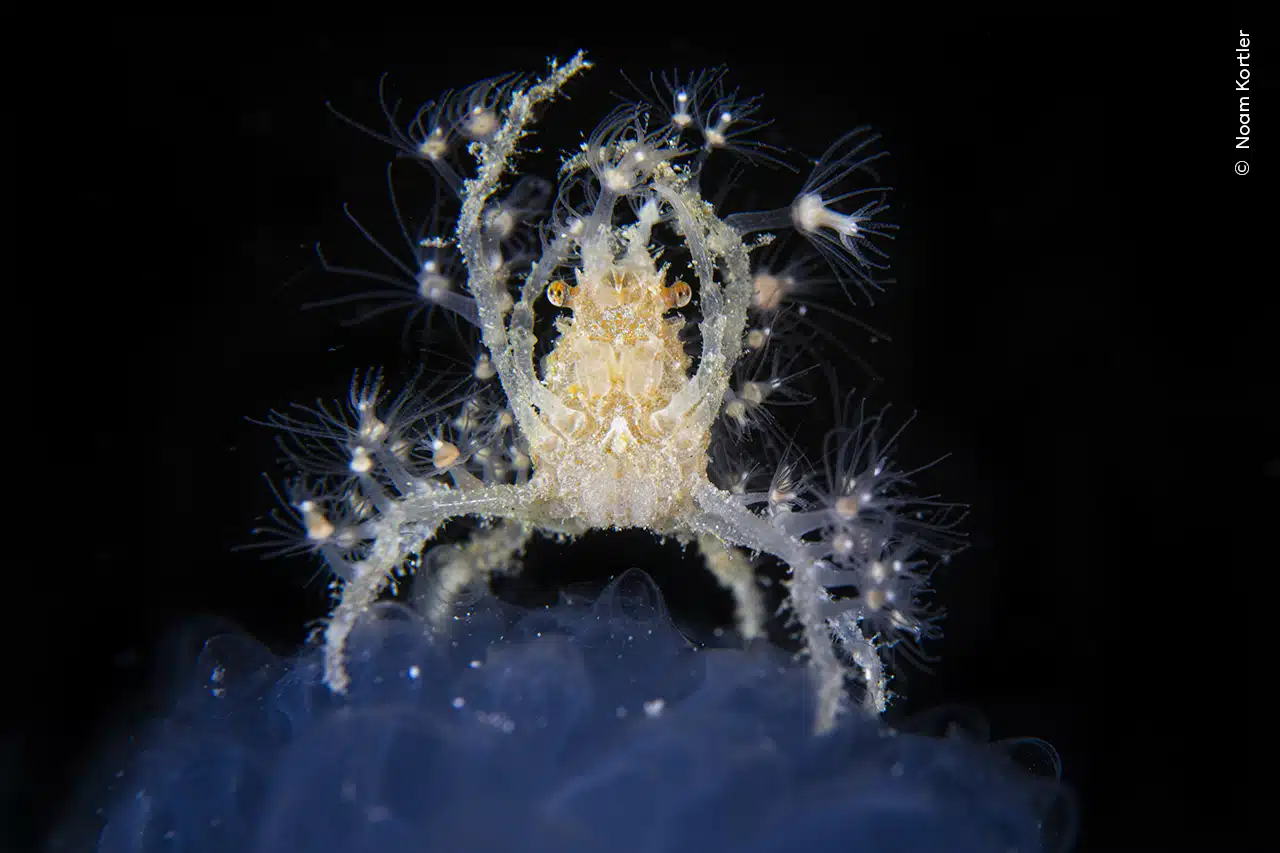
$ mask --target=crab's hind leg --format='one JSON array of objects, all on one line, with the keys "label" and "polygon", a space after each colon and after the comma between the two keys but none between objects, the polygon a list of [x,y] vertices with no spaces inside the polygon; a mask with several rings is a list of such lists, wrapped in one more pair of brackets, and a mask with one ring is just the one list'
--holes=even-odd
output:
[{"label": "crab's hind leg", "polygon": [[732,593],[735,601],[735,619],[740,633],[745,641],[761,636],[764,624],[764,605],[761,591],[756,581],[754,568],[748,556],[742,549],[727,545],[713,535],[701,534],[697,538],[697,544],[708,568],[720,584]]},{"label": "crab's hind leg", "polygon": [[325,682],[334,692],[345,693],[350,680],[345,663],[346,642],[360,617],[373,606],[396,572],[412,554],[420,554],[426,543],[434,539],[441,526],[451,518],[470,516],[488,519],[510,519],[519,526],[537,523],[539,519],[537,494],[530,485],[493,484],[468,488],[451,488],[436,484],[421,484],[415,491],[397,502],[390,503],[380,515],[364,524],[365,535],[369,543],[363,558],[351,564],[345,574],[349,578],[341,588],[340,597],[324,631]]},{"label": "crab's hind leg", "polygon": [[436,546],[424,561],[421,593],[414,593],[432,629],[441,630],[445,628],[459,598],[465,590],[481,585],[487,586],[494,574],[516,574],[520,569],[519,558],[536,530],[532,525],[504,519],[490,526],[476,530],[466,543]]},{"label": "crab's hind leg", "polygon": [[[701,538],[710,537],[722,543],[773,555],[788,565],[788,606],[793,617],[799,623],[810,670],[817,687],[817,706],[815,710],[815,731],[820,734],[831,730],[848,703],[845,681],[848,674],[860,675],[864,688],[862,704],[869,713],[882,713],[887,703],[887,682],[874,643],[857,629],[840,632],[834,631],[829,618],[831,597],[823,583],[825,566],[819,549],[799,538],[789,535],[769,520],[750,511],[731,495],[706,482],[694,497],[699,511],[688,520],[687,527]],[[835,651],[838,642],[852,668]]]}]

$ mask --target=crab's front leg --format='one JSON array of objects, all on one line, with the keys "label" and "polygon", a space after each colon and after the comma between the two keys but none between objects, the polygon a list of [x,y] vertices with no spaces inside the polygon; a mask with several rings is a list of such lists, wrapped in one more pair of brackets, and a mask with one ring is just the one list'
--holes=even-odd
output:
[{"label": "crab's front leg", "polygon": [[539,501],[535,488],[528,485],[493,484],[464,489],[427,484],[403,499],[390,504],[377,518],[365,524],[372,541],[365,557],[349,566],[349,578],[342,588],[339,601],[330,618],[324,633],[325,682],[334,692],[345,693],[350,681],[344,658],[347,640],[357,621],[372,606],[389,583],[396,569],[412,554],[419,553],[446,521],[461,516],[508,519],[520,526],[535,523]]},{"label": "crab's front leg", "polygon": [[468,269],[468,289],[476,300],[481,337],[499,377],[509,407],[520,428],[531,442],[538,442],[548,433],[538,413],[551,420],[568,422],[572,416],[538,380],[533,367],[534,327],[533,305],[553,269],[570,249],[567,239],[554,242],[545,258],[531,270],[520,303],[515,303],[508,292],[502,265],[491,264],[495,238],[486,227],[486,207],[506,176],[510,175],[522,140],[533,123],[535,108],[557,96],[570,78],[591,66],[580,51],[568,63],[552,66],[545,78],[528,88],[513,91],[500,128],[475,148],[478,156],[476,176],[464,183],[460,196],[461,204],[454,239]]}]

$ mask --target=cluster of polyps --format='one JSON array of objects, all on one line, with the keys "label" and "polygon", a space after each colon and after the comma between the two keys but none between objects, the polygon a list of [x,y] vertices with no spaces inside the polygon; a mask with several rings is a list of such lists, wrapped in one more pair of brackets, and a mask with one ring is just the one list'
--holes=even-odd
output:
[{"label": "cluster of polyps", "polygon": [[[716,426],[742,427],[785,379],[760,373],[804,263],[773,269],[760,249],[788,231],[806,239],[840,285],[873,286],[886,233],[884,187],[866,186],[877,138],[861,129],[844,136],[822,157],[793,203],[781,210],[722,216],[701,194],[702,167],[719,149],[778,163],[776,149],[746,140],[759,105],[726,90],[719,71],[664,82],[669,102],[624,105],[609,115],[561,168],[555,204],[545,213],[546,182],[514,175],[521,141],[530,131],[535,110],[591,65],[580,54],[538,80],[502,77],[428,103],[404,129],[389,107],[390,142],[433,171],[457,202],[456,226],[412,241],[418,266],[402,284],[423,309],[443,308],[476,324],[483,347],[473,370],[478,389],[453,409],[402,395],[386,400],[376,378],[356,381],[347,407],[308,409],[306,415],[277,415],[307,473],[292,497],[302,544],[322,555],[334,573],[339,599],[325,632],[327,684],[338,693],[347,689],[344,645],[355,624],[408,564],[429,575],[428,614],[443,630],[461,589],[512,567],[535,532],[568,538],[591,529],[641,528],[699,546],[708,568],[736,599],[738,628],[744,638],[759,636],[766,615],[748,552],[773,555],[787,566],[789,610],[800,629],[818,693],[816,729],[829,729],[852,692],[870,712],[883,711],[889,695],[882,659],[888,647],[932,632],[934,620],[920,602],[929,567],[917,557],[948,522],[933,515],[935,504],[906,497],[907,476],[887,458],[893,442],[878,443],[877,419],[852,410],[856,424],[836,427],[829,438],[825,479],[776,457],[769,487],[752,490],[745,465],[709,475],[709,460],[730,458],[713,445],[739,437]],[[425,551],[445,522],[464,515],[484,520],[469,541]],[[536,365],[535,314],[556,314],[554,346]],[[697,366],[686,350],[684,308],[697,295]],[[535,235],[541,254],[527,250]]]}]

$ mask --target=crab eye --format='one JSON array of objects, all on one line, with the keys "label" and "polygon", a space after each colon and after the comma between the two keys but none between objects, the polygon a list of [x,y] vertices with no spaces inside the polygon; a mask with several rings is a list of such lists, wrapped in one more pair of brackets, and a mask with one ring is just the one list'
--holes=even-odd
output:
[{"label": "crab eye", "polygon": [[547,297],[551,304],[558,307],[569,307],[571,301],[572,289],[568,284],[563,281],[554,281],[548,285],[547,292]]},{"label": "crab eye", "polygon": [[668,309],[681,308],[689,304],[692,296],[691,287],[686,283],[682,281],[676,281],[672,286],[663,289],[663,296],[664,302]]}]

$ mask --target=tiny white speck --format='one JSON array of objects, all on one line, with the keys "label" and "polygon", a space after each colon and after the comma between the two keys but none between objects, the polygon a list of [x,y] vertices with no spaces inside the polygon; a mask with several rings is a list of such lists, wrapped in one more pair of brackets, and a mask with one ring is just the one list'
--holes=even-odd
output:
[{"label": "tiny white speck", "polygon": [[655,698],[644,703],[644,710],[647,716],[651,718],[655,718],[661,715],[665,706],[665,700],[661,698]]},{"label": "tiny white speck", "polygon": [[453,708],[457,709],[461,709],[465,706],[466,702],[465,698],[458,696],[453,699],[451,703]]},{"label": "tiny white speck", "polygon": [[408,669],[407,673],[409,678],[415,680],[420,677],[421,673],[419,666],[415,665],[411,665]]}]

